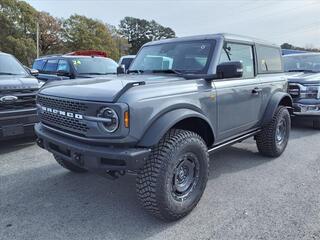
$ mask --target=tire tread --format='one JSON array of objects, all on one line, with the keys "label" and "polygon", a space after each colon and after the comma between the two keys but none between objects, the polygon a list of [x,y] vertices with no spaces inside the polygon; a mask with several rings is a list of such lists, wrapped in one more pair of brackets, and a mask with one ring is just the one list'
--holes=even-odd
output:
[{"label": "tire tread", "polygon": [[[137,185],[136,183],[137,193],[138,197],[144,208],[148,211],[153,215],[163,220],[176,220],[183,217],[189,213],[178,214],[172,211],[168,208],[162,205],[157,195],[157,180],[160,176],[164,176],[170,155],[173,150],[178,146],[181,141],[185,141],[191,138],[196,139],[203,148],[207,155],[207,160],[209,158],[206,145],[200,136],[193,132],[177,129],[173,129],[168,132],[152,150],[151,154],[149,158],[146,162],[144,166],[140,171],[137,177]],[[192,207],[190,211],[194,208]]]}]

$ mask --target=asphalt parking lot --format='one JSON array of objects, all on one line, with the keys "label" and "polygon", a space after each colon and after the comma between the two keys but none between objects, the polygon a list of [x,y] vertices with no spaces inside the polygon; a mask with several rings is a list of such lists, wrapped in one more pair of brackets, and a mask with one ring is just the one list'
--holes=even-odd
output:
[{"label": "asphalt parking lot", "polygon": [[134,240],[147,239],[295,239],[320,239],[320,132],[303,123],[295,122],[287,150],[280,158],[272,160],[263,157],[258,154],[254,143],[251,139],[223,150],[212,156],[209,180],[204,196],[195,210],[183,220],[173,223],[164,223],[150,216],[141,209],[135,195],[135,180],[133,176],[127,176],[117,181],[112,181],[90,174],[73,174],[61,168],[46,151],[39,148],[30,140],[9,141],[0,145],[0,239],[77,239],[130,239]]}]

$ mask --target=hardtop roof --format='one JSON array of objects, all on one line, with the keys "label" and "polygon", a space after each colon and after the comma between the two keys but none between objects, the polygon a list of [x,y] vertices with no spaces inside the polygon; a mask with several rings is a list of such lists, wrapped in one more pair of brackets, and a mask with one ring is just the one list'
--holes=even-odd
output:
[{"label": "hardtop roof", "polygon": [[167,39],[160,40],[147,43],[143,46],[155,45],[165,43],[175,42],[186,41],[202,40],[219,39],[223,39],[231,41],[241,42],[248,43],[255,43],[265,45],[269,45],[275,47],[279,47],[279,46],[273,43],[259,39],[245,36],[227,33],[216,33],[218,34],[214,34],[198,35],[192,36],[182,37]]},{"label": "hardtop roof", "polygon": [[67,55],[61,54],[63,55],[52,55],[42,56],[34,60],[54,59],[59,58],[71,58],[69,59],[76,58],[104,58],[106,57],[96,56],[91,56],[75,55]]}]

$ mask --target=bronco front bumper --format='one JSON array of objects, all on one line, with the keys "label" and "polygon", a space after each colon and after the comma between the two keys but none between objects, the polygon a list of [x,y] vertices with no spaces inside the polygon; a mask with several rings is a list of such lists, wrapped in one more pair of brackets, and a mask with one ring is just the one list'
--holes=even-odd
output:
[{"label": "bronco front bumper", "polygon": [[152,149],[144,148],[125,148],[109,146],[98,146],[77,141],[61,136],[48,130],[39,123],[35,125],[35,131],[38,138],[37,142],[39,146],[60,157],[78,166],[97,173],[102,173],[113,170],[136,170],[142,167],[147,159]]},{"label": "bronco front bumper", "polygon": [[294,108],[294,115],[296,116],[312,118],[320,118],[320,100],[314,99],[302,99],[299,101],[295,102],[293,106]]}]

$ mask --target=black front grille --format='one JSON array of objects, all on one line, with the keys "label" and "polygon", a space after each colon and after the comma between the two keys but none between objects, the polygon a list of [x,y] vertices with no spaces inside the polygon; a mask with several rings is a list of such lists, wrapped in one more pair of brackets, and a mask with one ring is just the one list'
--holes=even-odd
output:
[{"label": "black front grille", "polygon": [[10,90],[0,91],[0,98],[6,96],[14,96],[18,98],[16,101],[7,103],[5,102],[0,102],[0,111],[22,110],[36,107],[36,97],[37,89],[28,89],[24,90]]},{"label": "black front grille", "polygon": [[84,103],[74,100],[70,100],[54,98],[41,96],[38,96],[37,99],[38,103],[42,106],[49,107],[54,109],[58,109],[60,110],[73,112],[80,113],[84,113],[88,108]]},{"label": "black front grille", "polygon": [[45,123],[56,126],[60,128],[65,128],[71,131],[75,131],[81,134],[85,134],[88,130],[89,129],[87,125],[80,120],[59,115],[53,114],[54,113],[43,112],[40,116],[40,120]]},{"label": "black front grille", "polygon": [[[73,117],[69,117],[67,114],[68,112],[74,114],[85,114],[88,109],[88,107],[85,103],[75,100],[53,97],[42,96],[38,95],[37,98],[37,103],[42,107],[49,108],[53,110],[59,110],[57,113],[41,110],[39,115],[42,122],[52,127],[65,130],[82,135],[86,135],[89,129],[88,125],[87,125],[85,120]],[[58,114],[60,111],[64,111],[64,115]]]},{"label": "black front grille", "polygon": [[293,98],[298,98],[300,95],[300,87],[297,85],[289,85],[288,93],[289,91],[289,93],[292,97]]}]

